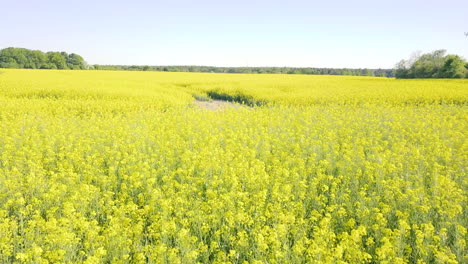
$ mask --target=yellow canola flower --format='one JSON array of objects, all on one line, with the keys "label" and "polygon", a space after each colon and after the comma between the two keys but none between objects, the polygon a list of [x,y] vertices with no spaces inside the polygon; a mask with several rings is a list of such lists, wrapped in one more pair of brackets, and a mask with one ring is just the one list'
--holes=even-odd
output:
[{"label": "yellow canola flower", "polygon": [[[0,69],[0,157],[0,263],[467,263],[467,182],[468,80],[400,80],[381,78],[341,76],[267,75],[91,71],[25,70]],[[209,100],[209,98],[245,102],[214,110],[201,108],[195,98]]]}]

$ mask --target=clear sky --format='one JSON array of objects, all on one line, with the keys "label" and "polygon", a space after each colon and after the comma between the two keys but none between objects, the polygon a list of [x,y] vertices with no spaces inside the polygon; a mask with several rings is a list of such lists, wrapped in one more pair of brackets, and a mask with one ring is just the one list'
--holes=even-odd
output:
[{"label": "clear sky", "polygon": [[468,0],[419,0],[365,1],[259,0],[237,0],[233,1],[191,0],[126,0],[0,0],[0,48],[11,47],[21,47],[46,51],[66,51],[80,54],[91,64],[181,65],[248,66],[346,67],[392,68],[400,59],[408,58],[415,51],[429,52],[438,49],[447,49],[449,53],[461,55],[468,59],[468,38],[464,34],[468,29]]}]

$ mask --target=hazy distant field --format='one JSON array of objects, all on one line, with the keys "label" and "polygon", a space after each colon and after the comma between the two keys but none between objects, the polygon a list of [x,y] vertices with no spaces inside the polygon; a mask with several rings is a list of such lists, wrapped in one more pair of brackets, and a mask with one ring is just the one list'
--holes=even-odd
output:
[{"label": "hazy distant field", "polygon": [[[241,75],[189,73],[25,70],[0,70],[0,80],[0,263],[393,263],[467,263],[468,143],[468,80],[401,80],[365,77],[286,75]],[[228,107],[215,111],[199,107],[194,102],[195,98],[209,101],[210,97],[243,102],[246,107]]]}]

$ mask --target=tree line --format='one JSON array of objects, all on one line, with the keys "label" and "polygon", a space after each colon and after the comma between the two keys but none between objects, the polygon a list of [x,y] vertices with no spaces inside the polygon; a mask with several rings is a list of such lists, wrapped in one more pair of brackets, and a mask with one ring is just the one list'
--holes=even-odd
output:
[{"label": "tree line", "polygon": [[189,72],[226,73],[272,74],[299,74],[332,75],[370,76],[383,77],[410,78],[468,78],[468,62],[463,58],[457,55],[447,54],[445,50],[437,50],[433,52],[421,55],[417,54],[412,56],[410,59],[401,61],[396,65],[394,69],[371,69],[365,68],[361,69],[343,68],[310,68],[288,67],[230,67],[196,66],[191,65],[185,66],[174,66],[104,65],[88,65],[80,55],[73,53],[69,54],[65,52],[44,52],[37,50],[31,50],[23,48],[15,48],[11,47],[0,50],[0,68],[54,69],[74,69],[82,70],[86,69],[105,70],[144,71]]},{"label": "tree line", "polygon": [[398,78],[468,78],[468,62],[460,56],[450,54],[446,55],[446,50],[437,50],[430,53],[413,55],[410,59],[400,61],[395,68],[395,77]]},{"label": "tree line", "polygon": [[195,72],[218,73],[231,73],[266,74],[304,74],[327,75],[341,75],[364,76],[393,77],[393,69],[369,69],[365,68],[363,69],[341,68],[309,68],[287,67],[226,67],[204,66],[195,66],[191,65],[183,66],[146,66],[130,65],[132,66],[124,65],[93,65],[93,68],[97,70],[115,70],[138,71],[154,71],[177,72]]},{"label": "tree line", "polygon": [[66,69],[81,70],[89,68],[83,57],[74,53],[69,54],[65,52],[44,52],[37,50],[31,50],[23,48],[15,48],[11,47],[0,50],[0,68],[15,68],[38,69]]},{"label": "tree line", "polygon": [[342,75],[365,76],[394,77],[392,69],[370,69],[332,68],[310,68],[288,67],[225,67],[203,66],[196,66],[192,65],[186,66],[165,66],[113,65],[88,65],[80,55],[73,53],[69,54],[65,52],[44,52],[37,50],[31,50],[23,48],[17,48],[11,47],[0,50],[0,68],[15,68],[38,69],[78,69],[113,70],[136,71],[154,71],[177,72],[196,72],[219,73],[241,73],[264,74],[305,74],[328,75]]}]

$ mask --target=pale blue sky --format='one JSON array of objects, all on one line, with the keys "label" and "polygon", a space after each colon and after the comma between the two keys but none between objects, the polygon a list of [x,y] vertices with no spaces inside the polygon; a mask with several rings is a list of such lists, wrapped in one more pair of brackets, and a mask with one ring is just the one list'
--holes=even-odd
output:
[{"label": "pale blue sky", "polygon": [[468,0],[450,0],[336,1],[260,0],[213,1],[201,0],[197,1],[101,0],[0,0],[0,48],[13,46],[48,51],[65,51],[79,53],[91,64],[185,65],[244,66],[350,67],[390,68],[401,59],[409,57],[413,51],[428,52],[437,49],[447,49],[449,53],[459,54],[468,59],[468,38],[464,34],[468,29]]}]

